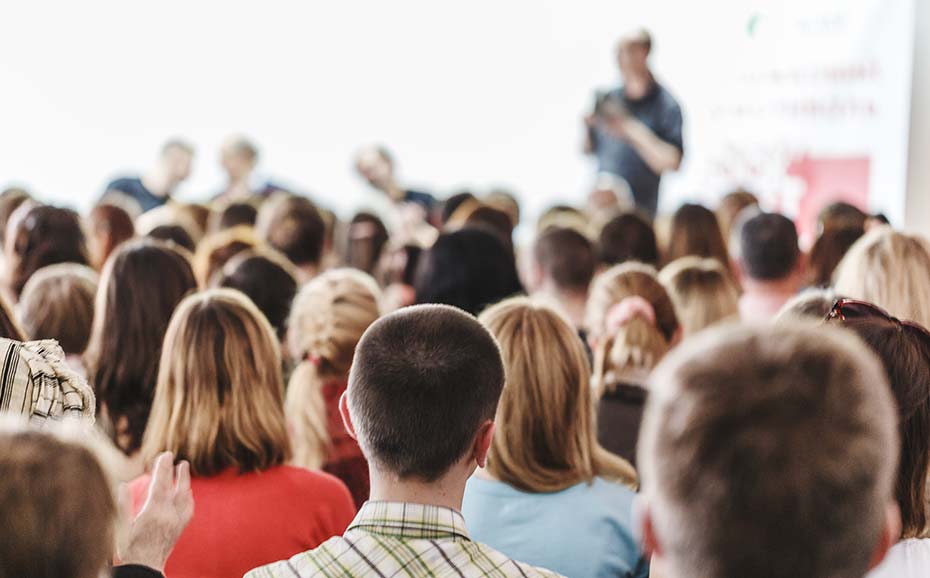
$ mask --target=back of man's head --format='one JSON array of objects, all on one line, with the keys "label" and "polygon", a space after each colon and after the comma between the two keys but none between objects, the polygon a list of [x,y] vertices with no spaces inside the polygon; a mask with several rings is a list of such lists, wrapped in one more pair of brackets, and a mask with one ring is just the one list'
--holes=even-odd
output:
[{"label": "back of man's head", "polygon": [[271,200],[267,209],[264,205],[259,216],[257,227],[261,235],[271,247],[282,253],[296,266],[318,265],[322,257],[326,234],[326,225],[317,207],[307,198],[296,196],[289,196],[284,198]]},{"label": "back of man's head", "polygon": [[367,458],[379,468],[403,478],[431,482],[440,478],[465,455],[473,443],[482,424],[493,419],[504,382],[504,371],[499,348],[491,335],[475,318],[456,308],[440,305],[420,305],[403,309],[382,318],[370,326],[358,344],[351,370],[347,396],[349,411],[363,450]]},{"label": "back of man's head", "polygon": [[787,278],[795,271],[800,255],[797,232],[794,223],[783,215],[775,213],[758,213],[741,224],[739,232],[740,245],[738,254],[743,274],[752,279],[764,281],[773,281]]},{"label": "back of man's head", "polygon": [[639,460],[652,531],[671,576],[695,578],[781,578],[798,575],[807,578],[864,577],[876,551],[888,542],[888,514],[896,465],[896,415],[888,384],[878,359],[852,334],[827,328],[790,324],[765,328],[731,327],[707,332],[672,353],[655,372],[639,446]]},{"label": "back of man's head", "polygon": [[534,247],[534,255],[544,277],[549,279],[560,290],[582,292],[586,291],[593,277],[596,266],[595,250],[592,242],[579,232],[569,228],[550,228],[540,235]]}]

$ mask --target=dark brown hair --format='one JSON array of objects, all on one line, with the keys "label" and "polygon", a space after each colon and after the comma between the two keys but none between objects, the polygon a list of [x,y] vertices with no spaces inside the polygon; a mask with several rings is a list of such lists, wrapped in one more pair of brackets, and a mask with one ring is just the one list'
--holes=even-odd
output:
[{"label": "dark brown hair", "polygon": [[594,275],[596,265],[595,250],[590,240],[579,232],[568,228],[550,228],[539,236],[534,246],[534,256],[543,273],[553,281],[558,288],[565,290],[586,291]]},{"label": "dark brown hair", "polygon": [[13,313],[12,309],[4,297],[0,294],[0,338],[5,338],[20,341],[26,341],[25,334]]},{"label": "dark brown hair", "polygon": [[69,262],[88,265],[88,256],[85,237],[78,214],[72,210],[50,206],[36,206],[29,210],[19,223],[15,232],[12,250],[12,269],[10,277],[10,286],[17,298],[31,275],[42,267],[58,263]]},{"label": "dark brown hair", "polygon": [[625,213],[615,217],[605,224],[600,233],[598,241],[599,259],[605,265],[621,264],[627,261],[635,261],[655,266],[659,265],[659,253],[655,234],[652,224],[646,219],[635,213]]},{"label": "dark brown hair", "polygon": [[308,198],[291,196],[280,201],[268,201],[272,203],[267,220],[260,218],[260,234],[270,246],[282,253],[297,266],[310,265],[318,265],[321,260],[327,233],[327,228],[319,210]]},{"label": "dark brown hair", "polygon": [[665,256],[665,262],[670,263],[682,257],[691,256],[716,259],[728,269],[730,268],[729,255],[717,219],[713,212],[701,205],[695,204],[684,204],[673,214],[668,247]]},{"label": "dark brown hair", "polygon": [[810,251],[808,263],[808,285],[816,287],[827,287],[831,285],[834,271],[851,246],[864,234],[864,229],[858,228],[845,227],[841,228],[826,229],[815,242]]},{"label": "dark brown hair", "polygon": [[344,262],[346,266],[362,270],[373,275],[382,253],[389,239],[388,231],[382,220],[372,213],[360,212],[355,215],[345,229],[346,233]]},{"label": "dark brown hair", "polygon": [[166,243],[152,240],[140,240],[126,243],[117,250],[107,263],[98,289],[93,330],[86,358],[89,380],[96,390],[98,401],[98,411],[105,410],[112,425],[117,426],[122,418],[126,418],[128,441],[120,448],[129,455],[139,448],[151,406],[164,334],[175,308],[184,296],[197,287],[188,257]]},{"label": "dark brown hair", "polygon": [[297,292],[297,283],[291,272],[292,265],[282,257],[278,259],[252,252],[244,252],[237,255],[226,264],[218,286],[238,290],[247,296],[265,316],[275,330],[278,338],[283,339],[285,335],[292,302]]},{"label": "dark brown hair", "polygon": [[884,365],[898,409],[898,427],[901,443],[895,492],[902,519],[902,539],[928,537],[927,480],[930,469],[930,342],[917,329],[900,325],[894,321],[875,317],[830,322],[839,323],[854,332],[877,353]]},{"label": "dark brown hair", "polygon": [[493,419],[504,382],[504,368],[499,349],[493,337],[475,318],[456,308],[439,305],[422,305],[402,309],[377,321],[369,327],[358,344],[351,370],[347,396],[351,415],[367,458],[402,478],[413,478],[431,482],[441,477],[465,454],[484,421]]}]

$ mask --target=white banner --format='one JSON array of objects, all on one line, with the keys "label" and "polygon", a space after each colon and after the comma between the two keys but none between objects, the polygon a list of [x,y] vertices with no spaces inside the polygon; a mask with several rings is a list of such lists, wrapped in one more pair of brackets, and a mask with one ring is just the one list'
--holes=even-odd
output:
[{"label": "white banner", "polygon": [[679,95],[686,102],[688,157],[682,173],[667,180],[664,203],[668,209],[700,190],[714,198],[741,185],[763,197],[766,206],[796,216],[802,234],[811,235],[817,213],[825,204],[842,199],[874,212],[884,212],[895,224],[903,224],[907,168],[907,154],[914,33],[914,8],[912,0],[777,0],[752,3],[735,2],[732,7],[743,15],[728,19],[729,26],[714,26],[713,37],[704,48],[704,79],[699,85],[688,82],[689,93]]}]

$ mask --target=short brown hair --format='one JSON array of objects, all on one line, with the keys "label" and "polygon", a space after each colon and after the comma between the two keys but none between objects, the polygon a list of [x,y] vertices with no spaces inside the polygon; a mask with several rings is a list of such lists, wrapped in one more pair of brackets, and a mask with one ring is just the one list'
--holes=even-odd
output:
[{"label": "short brown hair", "polygon": [[273,199],[266,202],[259,214],[258,228],[260,236],[271,246],[285,255],[296,265],[318,265],[321,261],[327,233],[327,228],[319,210],[310,200],[304,197],[291,195],[278,199]]},{"label": "short brown hair", "polygon": [[569,228],[549,228],[538,237],[534,247],[534,256],[544,274],[552,280],[556,286],[563,290],[586,291],[594,275],[596,264],[595,250],[590,240],[579,232]]},{"label": "short brown hair", "polygon": [[802,576],[812,578],[864,576],[885,524],[886,506],[891,503],[896,457],[891,450],[897,443],[894,405],[880,361],[858,339],[844,331],[815,326],[789,324],[775,327],[729,327],[707,331],[674,351],[654,373],[638,450],[644,494],[649,504],[654,530],[672,574],[697,578]]},{"label": "short brown hair", "polygon": [[499,349],[491,334],[473,317],[458,308],[441,305],[419,305],[402,309],[380,319],[369,327],[358,344],[351,370],[347,393],[349,406],[362,449],[369,461],[403,478],[413,478],[431,482],[441,477],[464,455],[484,421],[493,419],[504,382],[504,369]]},{"label": "short brown hair", "polygon": [[93,323],[94,304],[98,281],[98,275],[87,266],[70,263],[63,263],[42,268],[33,275],[24,287],[18,307],[24,330],[30,340],[56,339],[66,354],[81,355],[87,347]]},{"label": "short brown hair", "polygon": [[5,533],[0,545],[0,578],[98,578],[111,557],[117,509],[109,477],[95,454],[88,448],[78,443],[64,440],[49,433],[5,423],[0,430],[0,525]]},{"label": "short brown hair", "polygon": [[279,343],[270,324],[251,301],[237,290],[213,289],[187,297],[179,304],[165,335],[151,415],[142,446],[142,455],[148,464],[162,451],[172,451],[179,459],[189,461],[193,476],[212,476],[232,467],[242,472],[262,471],[286,463],[291,455],[284,414],[284,391]]}]

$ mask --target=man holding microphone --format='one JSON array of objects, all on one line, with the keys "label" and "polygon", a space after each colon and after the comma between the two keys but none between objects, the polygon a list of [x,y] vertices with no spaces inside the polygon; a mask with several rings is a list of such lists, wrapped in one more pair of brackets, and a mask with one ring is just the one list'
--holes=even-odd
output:
[{"label": "man holding microphone", "polygon": [[585,152],[597,156],[598,171],[615,175],[625,180],[630,186],[637,208],[651,217],[655,217],[658,205],[658,193],[661,174],[679,169],[683,155],[682,116],[680,107],[675,99],[655,78],[649,68],[648,60],[652,45],[651,35],[644,28],[622,37],[618,46],[618,64],[623,80],[623,86],[598,96],[593,113],[585,118],[587,133]]}]

